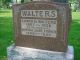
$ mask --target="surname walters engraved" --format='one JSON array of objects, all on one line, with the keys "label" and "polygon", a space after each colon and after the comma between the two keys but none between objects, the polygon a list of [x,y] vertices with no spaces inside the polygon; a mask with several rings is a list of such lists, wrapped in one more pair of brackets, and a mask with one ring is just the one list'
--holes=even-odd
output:
[{"label": "surname walters engraved", "polygon": [[[21,10],[21,34],[24,35],[28,35],[37,36],[50,37],[56,37],[57,31],[57,19],[56,21],[57,15],[57,11],[55,10]],[[24,17],[30,17],[34,18],[32,19],[30,19],[28,18],[28,19]],[[36,20],[34,17],[38,17],[37,18]],[[45,19],[46,18],[50,18],[49,19]],[[51,17],[53,19],[50,19]],[[39,19],[40,17],[41,19]],[[43,19],[41,18],[45,18]]]},{"label": "surname walters engraved", "polygon": [[21,17],[34,17],[47,18],[56,18],[57,16],[57,11],[55,10],[21,10]]}]

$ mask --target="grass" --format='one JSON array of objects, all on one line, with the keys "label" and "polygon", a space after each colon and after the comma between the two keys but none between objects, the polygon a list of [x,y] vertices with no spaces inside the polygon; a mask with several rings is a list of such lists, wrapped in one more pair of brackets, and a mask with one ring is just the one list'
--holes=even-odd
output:
[{"label": "grass", "polygon": [[3,59],[7,54],[6,49],[11,43],[13,39],[13,28],[12,24],[13,26],[12,21],[12,11],[10,10],[0,10],[0,60],[1,60],[1,56]]},{"label": "grass", "polygon": [[74,59],[76,60],[80,60],[80,56],[79,58],[80,54],[80,12],[73,12],[72,15],[72,21],[70,31],[69,30],[68,43],[73,46],[74,46],[74,57],[75,55]]},{"label": "grass", "polygon": [[[13,38],[13,29],[12,16],[12,11],[10,10],[0,10],[0,60],[6,60],[7,52],[6,53],[6,48],[12,43],[14,39]],[[72,15],[72,20],[71,27],[69,33],[68,40],[68,44],[74,46],[74,50],[75,60],[80,60],[80,56],[79,58],[80,54],[80,16],[79,18],[80,14],[77,12],[73,12]]]}]

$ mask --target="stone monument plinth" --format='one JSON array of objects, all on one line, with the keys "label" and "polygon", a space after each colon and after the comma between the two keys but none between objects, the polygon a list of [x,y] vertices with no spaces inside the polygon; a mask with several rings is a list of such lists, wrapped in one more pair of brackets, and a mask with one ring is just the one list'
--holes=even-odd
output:
[{"label": "stone monument plinth", "polygon": [[67,52],[60,52],[50,51],[38,49],[31,48],[27,48],[13,45],[12,45],[7,48],[8,56],[8,60],[74,60],[74,50],[72,46],[68,46],[68,48]]}]

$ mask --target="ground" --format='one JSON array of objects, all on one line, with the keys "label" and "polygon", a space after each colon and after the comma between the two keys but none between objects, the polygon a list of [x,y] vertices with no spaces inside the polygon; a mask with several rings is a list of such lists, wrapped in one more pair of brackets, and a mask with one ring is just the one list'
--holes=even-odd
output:
[{"label": "ground", "polygon": [[6,48],[12,43],[13,39],[13,29],[12,16],[12,11],[11,10],[7,10],[3,9],[5,10],[0,10],[0,60],[4,60],[5,56],[6,58],[7,53],[6,52]]},{"label": "ground", "polygon": [[72,45],[74,48],[74,52],[75,60],[80,60],[80,56],[79,58],[80,54],[80,12],[73,12],[72,15],[72,23],[71,24],[69,33],[68,38],[68,44]]},{"label": "ground", "polygon": [[[4,9],[5,10],[0,10],[0,60],[7,60],[7,57],[6,59],[7,53],[6,48],[15,41],[14,40],[13,37],[14,39],[13,31],[13,25],[12,21],[13,23],[12,16],[12,10]],[[78,12],[72,12],[72,22],[70,28],[69,34],[68,37],[68,44],[73,46],[74,48],[74,50],[75,60],[80,60],[80,56],[79,58],[80,54],[80,13]]]}]

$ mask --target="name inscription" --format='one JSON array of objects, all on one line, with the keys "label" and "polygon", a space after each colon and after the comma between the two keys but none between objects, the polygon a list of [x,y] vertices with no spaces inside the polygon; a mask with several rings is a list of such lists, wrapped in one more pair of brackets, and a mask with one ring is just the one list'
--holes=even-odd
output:
[{"label": "name inscription", "polygon": [[[57,31],[57,20],[55,18],[57,18],[57,11],[55,10],[21,10],[21,34],[24,35],[28,35],[37,36],[50,37],[56,37]],[[34,17],[45,18],[53,18],[55,19],[46,19],[48,20],[44,19],[35,19]],[[33,17],[33,18],[34,19],[24,18],[27,17]]]},{"label": "name inscription", "polygon": [[46,18],[57,18],[57,11],[55,10],[21,10],[21,17],[33,17]]}]

